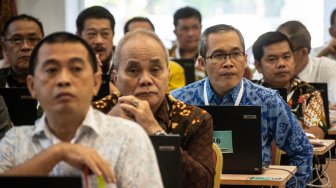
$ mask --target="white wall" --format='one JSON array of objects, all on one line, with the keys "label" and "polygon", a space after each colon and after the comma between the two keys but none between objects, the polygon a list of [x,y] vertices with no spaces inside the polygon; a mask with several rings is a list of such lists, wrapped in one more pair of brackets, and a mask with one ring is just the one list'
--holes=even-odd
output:
[{"label": "white wall", "polygon": [[16,0],[18,12],[20,14],[25,13],[33,16],[39,19],[42,23],[44,28],[45,34],[46,35],[56,31],[64,31],[66,27],[65,26],[65,1],[67,0]]}]

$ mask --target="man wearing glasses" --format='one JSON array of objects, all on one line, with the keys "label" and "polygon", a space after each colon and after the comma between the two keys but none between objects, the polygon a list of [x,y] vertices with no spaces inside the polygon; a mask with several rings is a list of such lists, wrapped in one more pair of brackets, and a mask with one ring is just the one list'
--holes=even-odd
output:
[{"label": "man wearing glasses", "polygon": [[[208,28],[202,33],[199,46],[199,52],[201,57],[198,60],[200,65],[204,67],[208,77],[171,92],[174,97],[189,104],[196,105],[249,106],[260,106],[262,115],[261,119],[262,125],[262,149],[263,163],[267,166],[271,161],[271,149],[272,141],[275,140],[277,147],[289,154],[289,161],[291,165],[295,165],[298,169],[296,175],[298,182],[298,187],[304,187],[312,173],[312,147],[305,134],[286,103],[280,97],[275,91],[255,84],[244,78],[243,79],[244,68],[246,67],[247,57],[244,50],[245,46],[243,37],[240,31],[229,25],[220,24]],[[294,187],[294,179],[291,179],[288,184],[290,187]]]},{"label": "man wearing glasses", "polygon": [[25,14],[20,14],[22,15],[15,16],[6,21],[4,27],[1,38],[1,42],[3,46],[4,54],[8,59],[10,66],[6,68],[0,69],[0,87],[26,87],[26,78],[28,74],[29,60],[33,49],[38,42],[43,38],[44,34],[42,23],[36,18]]}]

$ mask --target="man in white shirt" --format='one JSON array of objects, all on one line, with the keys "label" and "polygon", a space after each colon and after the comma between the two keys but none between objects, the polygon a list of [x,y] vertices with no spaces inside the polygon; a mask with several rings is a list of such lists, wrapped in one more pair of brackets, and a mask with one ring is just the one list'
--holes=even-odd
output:
[{"label": "man in white shirt", "polygon": [[312,49],[311,56],[316,57],[314,56],[320,57],[325,56],[330,58],[336,60],[336,9],[334,9],[331,14],[330,19],[330,23],[329,32],[331,39],[326,43],[322,46],[317,48]]},{"label": "man in white shirt", "polygon": [[33,98],[38,100],[44,111],[43,116],[35,122],[35,126],[27,126],[15,127],[8,131],[0,143],[0,172],[4,175],[27,175],[80,176],[84,169],[90,169],[96,176],[103,176],[109,187],[163,187],[155,153],[147,134],[138,124],[120,118],[107,116],[93,109],[90,104],[93,96],[97,94],[101,83],[101,78],[98,72],[95,54],[89,45],[78,36],[64,32],[50,34],[38,44],[32,53],[29,66],[30,72],[27,78],[27,85]]},{"label": "man in white shirt", "polygon": [[311,50],[311,37],[309,32],[305,26],[301,22],[297,21],[289,21],[282,24],[276,30],[286,35],[289,39],[292,44],[293,48],[294,61],[296,65],[295,70],[295,74],[302,80],[308,82],[318,82],[327,83],[328,85],[329,104],[333,107],[336,103],[336,61],[329,58],[323,57],[308,57]]}]

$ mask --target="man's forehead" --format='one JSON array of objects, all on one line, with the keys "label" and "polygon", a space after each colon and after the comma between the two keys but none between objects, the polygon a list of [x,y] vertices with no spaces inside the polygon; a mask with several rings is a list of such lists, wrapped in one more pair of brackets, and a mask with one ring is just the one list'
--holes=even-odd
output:
[{"label": "man's forehead", "polygon": [[112,29],[111,27],[110,20],[106,18],[87,18],[84,22],[84,27],[85,29],[90,28],[96,26],[102,26],[103,24],[104,28],[108,29]]},{"label": "man's forehead", "polygon": [[265,49],[272,50],[274,51],[279,49],[280,50],[288,50],[290,49],[289,44],[287,41],[281,41],[267,45],[263,47]]},{"label": "man's forehead", "polygon": [[8,34],[12,35],[18,33],[26,32],[34,34],[42,34],[38,25],[36,22],[29,20],[17,20],[13,22],[9,25],[9,26],[6,32],[6,34]]},{"label": "man's forehead", "polygon": [[225,31],[221,32],[211,33],[208,35],[207,42],[208,46],[220,46],[225,43],[226,47],[233,48],[243,48],[241,44],[241,40],[238,34],[234,31],[230,31],[232,30],[228,31]]},{"label": "man's forehead", "polygon": [[[44,56],[45,58],[52,57],[59,57],[72,56],[81,57],[84,59],[90,60],[89,59],[89,55],[87,50],[81,43],[77,42],[57,42],[55,43],[46,43],[42,44],[42,45],[38,51],[38,52],[37,56],[40,58]],[[65,54],[64,56],[58,56],[61,54]],[[66,54],[63,52],[68,52]]]},{"label": "man's forehead", "polygon": [[201,24],[199,19],[195,16],[191,16],[193,17],[183,18],[178,19],[177,23],[178,25],[183,24],[193,23],[198,22],[196,23]]},{"label": "man's forehead", "polygon": [[[139,47],[138,49],[142,47],[145,48],[146,48],[158,45],[160,48],[161,49],[165,51],[166,49],[162,47],[160,43],[155,39],[154,38],[147,35],[142,34],[138,34],[133,36],[129,38],[128,39],[125,43],[124,42],[123,48],[128,47]],[[133,44],[138,43],[143,44],[139,46]]]}]

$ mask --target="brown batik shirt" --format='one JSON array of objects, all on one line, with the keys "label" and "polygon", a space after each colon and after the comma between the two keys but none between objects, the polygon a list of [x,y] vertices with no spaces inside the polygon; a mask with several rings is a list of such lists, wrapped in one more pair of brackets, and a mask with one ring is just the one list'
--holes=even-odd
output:
[{"label": "brown batik shirt", "polygon": [[[213,138],[213,121],[211,116],[205,111],[195,106],[189,105],[176,99],[168,93],[155,116],[160,125],[167,133],[178,134],[181,136],[181,150],[182,172],[183,187],[202,188],[209,188],[213,187],[213,183],[215,171],[212,146]],[[93,107],[107,114],[117,103],[120,94],[117,92],[98,101],[93,102]]]}]

